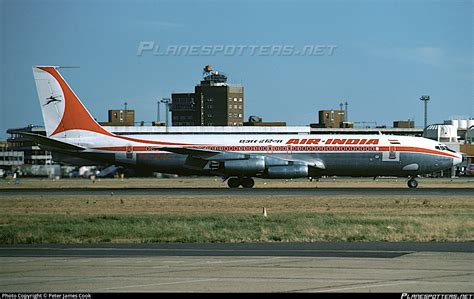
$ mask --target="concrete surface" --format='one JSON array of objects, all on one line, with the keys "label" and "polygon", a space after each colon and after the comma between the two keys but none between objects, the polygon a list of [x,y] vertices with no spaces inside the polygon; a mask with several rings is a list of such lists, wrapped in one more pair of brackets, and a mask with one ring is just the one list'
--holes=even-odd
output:
[{"label": "concrete surface", "polygon": [[[111,246],[102,247],[103,254],[87,256],[87,246],[83,247],[84,254],[80,254],[80,248],[74,247],[77,252],[69,256],[62,253],[48,257],[35,257],[25,253],[9,256],[5,253],[16,246],[2,246],[4,254],[0,258],[0,291],[5,292],[474,292],[474,253],[463,250],[456,252],[422,251],[423,252],[402,251],[402,247],[394,251],[401,253],[392,258],[365,257],[318,256],[316,252],[313,257],[301,256],[242,256],[238,251],[229,256],[216,256],[210,250],[208,255],[196,255],[180,256],[179,251],[172,255],[164,255],[152,256],[144,254],[132,256],[114,256]],[[374,248],[374,252],[383,251],[392,251],[387,248],[382,250]],[[346,252],[350,249],[342,247],[341,251]],[[472,243],[461,243],[467,245],[472,247]],[[100,252],[100,246],[95,250]]]}]

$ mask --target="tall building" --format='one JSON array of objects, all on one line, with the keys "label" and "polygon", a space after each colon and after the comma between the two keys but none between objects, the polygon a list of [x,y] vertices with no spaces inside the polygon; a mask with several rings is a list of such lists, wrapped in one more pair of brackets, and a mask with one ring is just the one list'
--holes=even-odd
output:
[{"label": "tall building", "polygon": [[203,79],[195,88],[194,93],[172,93],[172,100],[171,108],[172,116],[172,122],[173,126],[242,126],[244,115],[244,90],[242,85],[228,84],[226,75],[213,70],[212,66],[209,65],[204,68]]},{"label": "tall building", "polygon": [[172,126],[200,126],[200,122],[196,121],[200,119],[199,114],[195,106],[195,93],[173,93],[172,96],[171,106],[172,116]]}]

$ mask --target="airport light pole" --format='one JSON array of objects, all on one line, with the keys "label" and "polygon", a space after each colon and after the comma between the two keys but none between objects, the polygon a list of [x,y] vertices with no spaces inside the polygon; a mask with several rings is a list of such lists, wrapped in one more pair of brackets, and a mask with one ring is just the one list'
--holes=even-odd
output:
[{"label": "airport light pole", "polygon": [[420,100],[424,102],[424,129],[426,129],[428,121],[427,122],[428,116],[427,117],[428,110],[428,101],[430,100],[430,96],[428,95],[422,95],[420,98]]},{"label": "airport light pole", "polygon": [[163,98],[161,101],[161,103],[164,103],[166,108],[165,111],[166,115],[165,113],[166,119],[166,127],[170,126],[169,125],[169,112],[170,108],[171,100],[170,98]]},{"label": "airport light pole", "polygon": [[345,121],[348,122],[348,104],[347,100],[344,104],[345,106]]},{"label": "airport light pole", "polygon": [[128,104],[126,101],[124,104],[124,120],[126,123],[127,119],[127,108]]},{"label": "airport light pole", "polygon": [[157,119],[157,123],[159,126],[160,122],[160,100],[157,100],[157,117],[156,121]]}]

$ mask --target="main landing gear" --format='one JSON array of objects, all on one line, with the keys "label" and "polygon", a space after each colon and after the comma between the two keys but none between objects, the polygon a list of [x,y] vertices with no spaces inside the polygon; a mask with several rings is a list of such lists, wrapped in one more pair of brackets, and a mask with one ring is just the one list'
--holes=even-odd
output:
[{"label": "main landing gear", "polygon": [[415,178],[416,177],[412,177],[408,180],[407,184],[409,188],[417,188],[418,184],[418,183]]},{"label": "main landing gear", "polygon": [[253,179],[249,177],[245,177],[241,178],[234,177],[228,179],[227,183],[230,188],[237,188],[240,186],[242,186],[244,188],[251,188],[253,187],[255,183]]}]

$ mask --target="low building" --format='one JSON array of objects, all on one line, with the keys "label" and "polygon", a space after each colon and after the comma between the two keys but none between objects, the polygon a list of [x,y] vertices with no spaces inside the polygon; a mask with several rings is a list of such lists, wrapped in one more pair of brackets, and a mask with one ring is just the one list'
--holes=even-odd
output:
[{"label": "low building", "polygon": [[343,110],[321,110],[318,112],[319,118],[319,122],[316,126],[315,124],[314,127],[325,128],[342,128],[343,124],[346,120],[345,115],[345,111]]},{"label": "low building", "polygon": [[133,126],[135,122],[135,110],[127,110],[124,109],[120,110],[108,110],[108,122],[99,122],[101,125],[106,126]]},{"label": "low building", "polygon": [[262,126],[271,127],[283,127],[287,125],[286,122],[245,122],[244,121],[243,126],[257,126],[264,127]]},{"label": "low building", "polygon": [[16,166],[23,165],[24,163],[24,152],[22,151],[16,151],[12,149],[8,146],[8,142],[4,141],[0,141],[0,168],[7,169],[13,167],[11,166]]},{"label": "low building", "polygon": [[453,120],[448,120],[444,121],[445,126],[446,125],[450,125],[456,128],[458,137],[461,139],[466,139],[466,135],[469,129],[469,128],[474,127],[474,119],[451,119]]},{"label": "low building", "polygon": [[439,141],[439,142],[448,143],[457,143],[458,141],[458,132],[457,128],[453,125],[443,124],[431,124],[433,125],[429,125],[425,128],[423,136],[426,138]]},{"label": "low building", "polygon": [[393,122],[393,127],[396,128],[413,128],[415,127],[415,123],[414,120],[398,120]]},{"label": "low building", "polygon": [[263,122],[263,120],[261,117],[257,116],[250,116],[248,120],[248,121],[243,123],[243,126],[257,126],[264,127],[262,126],[271,127],[277,127],[286,126],[286,122]]},{"label": "low building", "polygon": [[45,135],[45,131],[44,127],[30,125],[24,128],[12,128],[7,130],[7,133],[11,135],[7,140],[9,150],[23,153],[23,164],[36,165],[43,165],[52,163],[52,156],[51,152],[43,150],[35,143],[31,140],[18,133],[21,132],[28,132],[43,135]]}]

